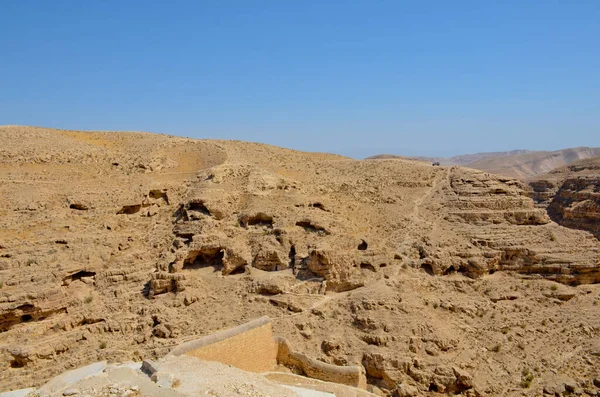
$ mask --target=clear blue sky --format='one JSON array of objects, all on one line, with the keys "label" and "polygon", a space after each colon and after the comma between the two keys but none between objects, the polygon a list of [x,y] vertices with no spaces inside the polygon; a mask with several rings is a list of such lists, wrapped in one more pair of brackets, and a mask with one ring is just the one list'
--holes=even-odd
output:
[{"label": "clear blue sky", "polygon": [[68,129],[149,131],[202,138],[237,139],[262,142],[303,150],[333,152],[358,157],[384,152],[414,155],[441,155],[515,149],[554,149],[576,146],[600,146],[600,0],[554,0],[324,1],[296,0],[134,1],[0,0],[0,124],[34,125]]}]

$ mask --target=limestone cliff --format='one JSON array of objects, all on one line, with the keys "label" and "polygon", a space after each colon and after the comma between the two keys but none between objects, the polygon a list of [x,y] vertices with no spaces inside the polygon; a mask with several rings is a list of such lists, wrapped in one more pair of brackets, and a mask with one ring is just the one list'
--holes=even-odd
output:
[{"label": "limestone cliff", "polygon": [[576,229],[586,230],[594,234],[598,238],[600,238],[600,158],[599,157],[572,164],[566,167],[559,168],[546,175],[541,176],[529,181],[532,196],[538,206],[547,209],[549,216],[556,222],[564,226]]}]

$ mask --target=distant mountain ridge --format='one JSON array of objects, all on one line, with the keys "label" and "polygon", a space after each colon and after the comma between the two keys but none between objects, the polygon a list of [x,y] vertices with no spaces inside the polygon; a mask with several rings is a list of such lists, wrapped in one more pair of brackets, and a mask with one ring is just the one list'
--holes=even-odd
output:
[{"label": "distant mountain ridge", "polygon": [[521,154],[530,153],[533,151],[525,150],[512,150],[514,151],[496,152],[484,152],[472,154],[459,155],[447,158],[443,157],[413,156],[402,156],[390,154],[382,154],[369,157],[365,159],[392,159],[396,158],[430,162],[440,162],[441,165],[452,166],[454,165],[461,166],[467,165],[477,161],[492,157],[499,157],[516,155]]},{"label": "distant mountain ridge", "polygon": [[552,151],[541,151],[519,150],[500,152],[489,152],[461,155],[448,158],[430,157],[410,157],[385,154],[368,157],[367,160],[378,159],[410,159],[419,161],[438,162],[445,166],[465,166],[500,175],[524,179],[547,173],[556,168],[564,166],[579,160],[600,156],[600,148],[578,147]]}]

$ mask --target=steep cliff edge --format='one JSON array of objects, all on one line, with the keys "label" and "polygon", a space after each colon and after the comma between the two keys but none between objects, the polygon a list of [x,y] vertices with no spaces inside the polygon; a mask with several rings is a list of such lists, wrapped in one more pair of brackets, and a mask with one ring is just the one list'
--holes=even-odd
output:
[{"label": "steep cliff edge", "polygon": [[552,220],[564,226],[589,231],[600,239],[600,156],[592,159],[577,162],[568,166],[562,167],[528,182],[537,207],[545,208]]}]

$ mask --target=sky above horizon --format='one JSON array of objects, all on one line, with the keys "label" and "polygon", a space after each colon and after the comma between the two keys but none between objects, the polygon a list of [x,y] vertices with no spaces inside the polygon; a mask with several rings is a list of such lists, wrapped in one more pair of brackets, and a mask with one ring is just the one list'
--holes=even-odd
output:
[{"label": "sky above horizon", "polygon": [[518,149],[549,150],[580,146],[600,146],[600,1],[509,0],[505,1],[283,1],[277,0],[181,1],[149,1],[0,0],[0,125],[31,125],[65,129],[146,131],[198,138],[232,139],[267,143],[300,150],[331,152],[359,158],[381,153],[439,156]]}]

